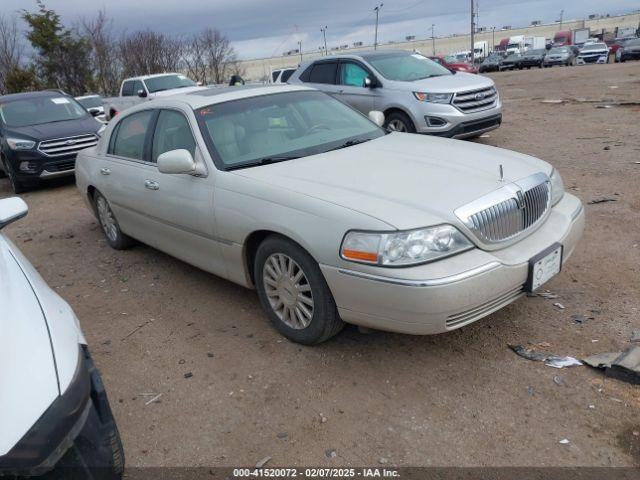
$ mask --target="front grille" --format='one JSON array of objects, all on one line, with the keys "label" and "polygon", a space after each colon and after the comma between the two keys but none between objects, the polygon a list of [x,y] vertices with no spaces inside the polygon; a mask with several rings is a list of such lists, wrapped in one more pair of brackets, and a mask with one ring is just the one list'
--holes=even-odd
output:
[{"label": "front grille", "polygon": [[461,111],[465,113],[470,113],[491,108],[497,103],[498,93],[494,86],[469,91],[457,93],[455,93],[452,104]]},{"label": "front grille", "polygon": [[58,156],[74,154],[83,149],[95,146],[98,141],[98,136],[91,134],[82,135],[42,141],[39,145],[38,150],[45,155],[53,157]]},{"label": "front grille", "polygon": [[458,208],[455,212],[456,216],[471,230],[481,243],[488,245],[509,241],[529,230],[541,221],[549,210],[551,198],[550,183],[547,175],[539,173],[505,186],[465,206]]},{"label": "front grille", "polygon": [[75,168],[75,159],[66,160],[55,162],[50,162],[43,165],[43,170],[50,172],[57,172],[71,170]]},{"label": "front grille", "polygon": [[501,124],[501,118],[497,117],[495,118],[491,118],[487,120],[482,120],[475,122],[471,122],[463,124],[462,132],[463,134],[477,132],[493,127]]},{"label": "front grille", "polygon": [[445,322],[446,328],[449,329],[458,328],[478,320],[483,317],[507,305],[515,300],[523,294],[523,286],[518,286],[518,287],[488,301],[480,305],[459,313],[448,316]]}]

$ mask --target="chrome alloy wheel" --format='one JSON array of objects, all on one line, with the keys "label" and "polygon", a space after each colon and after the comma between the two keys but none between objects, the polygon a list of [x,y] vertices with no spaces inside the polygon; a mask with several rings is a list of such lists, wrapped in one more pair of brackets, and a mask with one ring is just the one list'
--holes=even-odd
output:
[{"label": "chrome alloy wheel", "polygon": [[281,321],[291,328],[300,330],[309,326],[313,317],[314,309],[314,302],[311,287],[303,270],[291,257],[281,253],[274,253],[268,257],[264,265],[262,274],[264,289],[270,305],[274,312]]},{"label": "chrome alloy wheel", "polygon": [[388,130],[390,131],[403,132],[407,132],[408,130],[406,125],[401,120],[397,119],[394,119],[389,122],[388,126]]},{"label": "chrome alloy wheel", "polygon": [[116,242],[118,237],[118,233],[117,226],[115,219],[111,210],[106,200],[103,196],[99,195],[96,201],[97,210],[99,219],[102,227],[106,235],[111,241]]}]

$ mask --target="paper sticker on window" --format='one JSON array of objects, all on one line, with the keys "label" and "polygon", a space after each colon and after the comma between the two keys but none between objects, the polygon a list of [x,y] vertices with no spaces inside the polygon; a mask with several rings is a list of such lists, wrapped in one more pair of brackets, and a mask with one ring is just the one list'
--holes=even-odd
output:
[{"label": "paper sticker on window", "polygon": [[51,101],[56,104],[66,104],[70,103],[68,99],[61,97],[59,98],[52,98]]}]

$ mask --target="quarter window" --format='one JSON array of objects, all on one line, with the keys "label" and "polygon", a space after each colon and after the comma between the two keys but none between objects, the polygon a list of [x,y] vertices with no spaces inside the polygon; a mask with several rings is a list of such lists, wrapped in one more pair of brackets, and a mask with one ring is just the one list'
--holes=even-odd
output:
[{"label": "quarter window", "polygon": [[124,118],[120,121],[117,128],[116,137],[112,145],[112,150],[110,153],[117,156],[138,160],[144,160],[144,148],[146,135],[152,118],[155,112],[151,110],[147,110],[141,112],[135,113]]},{"label": "quarter window", "polygon": [[194,157],[195,151],[196,143],[187,120],[181,113],[169,110],[162,110],[159,115],[154,134],[152,149],[152,161],[156,162],[159,155],[172,150],[181,149],[188,150]]},{"label": "quarter window", "polygon": [[133,89],[134,81],[126,81],[123,83],[122,90],[122,96],[133,96],[134,89],[133,91]]},{"label": "quarter window", "polygon": [[335,84],[335,80],[337,71],[337,62],[324,62],[320,63],[316,63],[312,68],[309,79],[309,83],[331,84]]},{"label": "quarter window", "polygon": [[358,64],[350,62],[346,63],[341,63],[341,71],[340,80],[342,85],[350,86],[363,87],[365,78],[369,76],[368,72]]}]

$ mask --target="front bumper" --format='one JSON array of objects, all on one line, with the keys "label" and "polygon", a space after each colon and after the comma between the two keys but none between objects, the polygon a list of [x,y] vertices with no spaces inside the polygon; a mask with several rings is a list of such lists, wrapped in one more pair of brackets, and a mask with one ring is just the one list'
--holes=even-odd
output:
[{"label": "front bumper", "polygon": [[409,334],[436,334],[459,328],[482,318],[523,296],[528,274],[529,260],[557,241],[564,246],[563,263],[569,258],[583,232],[585,219],[583,206],[577,198],[566,193],[563,198],[552,210],[547,219],[535,232],[511,246],[491,252],[476,249],[429,264],[404,269],[389,269],[374,267],[358,270],[322,265],[321,269],[334,296],[341,318],[347,322],[377,329]]},{"label": "front bumper", "polygon": [[584,57],[578,56],[576,60],[576,65],[595,64],[604,64],[608,63],[608,54],[604,55]]},{"label": "front bumper", "polygon": [[558,65],[564,65],[568,63],[570,58],[566,57],[568,58],[562,58],[546,59],[543,61],[543,65],[549,66]]},{"label": "front bumper", "polygon": [[78,364],[73,380],[65,392],[59,396],[23,437],[6,455],[0,456],[0,475],[33,476],[45,475],[54,478],[87,478],[120,479],[124,469],[124,455],[119,435],[101,378],[86,346],[81,346]]},{"label": "front bumper", "polygon": [[6,152],[6,157],[17,179],[24,184],[37,183],[41,180],[45,180],[74,175],[75,169],[75,164],[77,153],[53,157],[49,157],[42,154],[37,150],[10,151]]},{"label": "front bumper", "polygon": [[[450,104],[429,104],[425,102],[418,102],[411,113],[418,133],[454,138],[464,138],[474,136],[498,128],[502,119],[502,105],[499,95],[495,104],[491,107],[476,111],[464,112]],[[434,119],[439,121],[437,125],[433,127]]]}]

